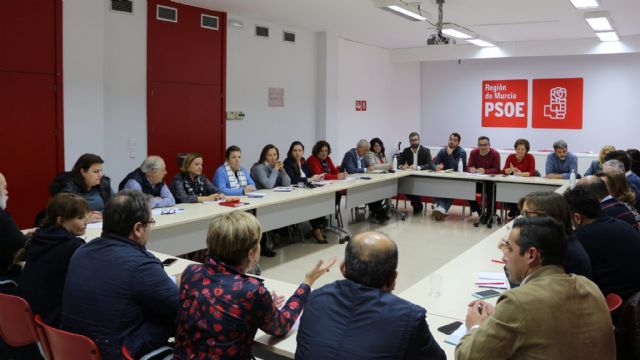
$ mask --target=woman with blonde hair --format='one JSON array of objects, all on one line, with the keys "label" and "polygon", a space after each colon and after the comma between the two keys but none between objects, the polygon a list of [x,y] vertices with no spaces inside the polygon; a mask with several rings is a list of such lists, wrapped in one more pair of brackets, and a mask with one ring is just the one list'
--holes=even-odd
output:
[{"label": "woman with blonde hair", "polygon": [[190,265],[182,274],[177,321],[176,343],[174,359],[212,358],[214,353],[216,359],[251,359],[251,345],[258,328],[273,336],[283,336],[288,333],[303,310],[315,281],[329,270],[336,261],[335,257],[328,262],[319,261],[306,275],[304,280],[290,298],[285,303],[283,298],[269,292],[260,279],[246,275],[246,271],[258,262],[260,254],[261,225],[254,216],[246,212],[234,211],[214,218],[210,223],[207,236],[208,257],[206,263]]},{"label": "woman with blonde hair", "polygon": [[604,163],[604,159],[607,154],[611,152],[616,150],[613,145],[605,145],[600,149],[598,160],[593,160],[591,163],[589,168],[585,171],[584,176],[595,175],[602,171],[602,166]]},{"label": "woman with blonde hair", "polygon": [[224,197],[207,177],[203,175],[203,156],[199,153],[193,152],[186,155],[179,173],[174,176],[171,185],[171,191],[175,198],[177,203],[198,203],[208,201],[214,201]]}]

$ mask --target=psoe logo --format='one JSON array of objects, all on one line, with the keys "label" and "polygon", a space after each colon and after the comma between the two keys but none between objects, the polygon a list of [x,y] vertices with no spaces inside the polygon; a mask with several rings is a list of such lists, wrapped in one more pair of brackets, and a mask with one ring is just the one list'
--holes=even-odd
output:
[{"label": "psoe logo", "polygon": [[549,104],[544,105],[544,116],[554,120],[564,120],[566,116],[567,112],[567,89],[563,87],[555,87],[550,90],[549,99]]}]

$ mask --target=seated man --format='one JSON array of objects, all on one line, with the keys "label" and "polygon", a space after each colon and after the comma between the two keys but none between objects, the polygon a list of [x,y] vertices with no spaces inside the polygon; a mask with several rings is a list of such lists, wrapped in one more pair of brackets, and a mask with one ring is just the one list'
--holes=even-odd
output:
[{"label": "seated man", "polygon": [[610,195],[604,180],[597,176],[588,175],[577,182],[576,187],[583,188],[600,202],[601,209],[604,215],[624,221],[638,231],[640,228],[640,217],[633,207],[616,199]]},{"label": "seated man", "polygon": [[625,299],[640,290],[640,267],[637,262],[640,257],[640,233],[623,221],[603,215],[598,200],[581,187],[565,192],[564,196],[569,206],[575,230],[575,237],[580,241],[591,260],[593,275],[592,279],[600,288],[603,294],[616,293]]},{"label": "seated man", "polygon": [[578,170],[578,158],[573,153],[569,152],[567,143],[563,140],[559,140],[553,143],[554,152],[549,154],[546,160],[545,171],[546,173],[545,178],[556,179],[569,179],[572,171],[576,173],[576,178],[580,177]]},{"label": "seated man", "polygon": [[[341,166],[342,171],[345,171],[350,174],[359,173],[365,173],[368,171],[374,171],[374,166],[372,165],[366,166],[364,157],[370,149],[370,145],[368,141],[364,139],[358,141],[356,148],[351,149],[345,153]],[[379,222],[383,222],[387,220],[387,213],[386,209],[383,205],[382,201],[378,201],[367,204],[369,209],[374,218]]]},{"label": "seated man", "polygon": [[175,198],[163,180],[167,173],[164,160],[158,156],[149,156],[143,162],[139,168],[130,173],[123,179],[119,185],[119,190],[128,189],[141,191],[144,193],[152,196],[151,205],[152,208],[161,207],[169,207],[175,205]]},{"label": "seated man", "polygon": [[0,173],[0,292],[13,293],[17,284],[17,280],[19,276],[19,268],[13,264],[14,256],[16,252],[24,247],[27,238],[20,230],[11,216],[6,210],[8,199],[7,181],[2,173]]},{"label": "seated man", "polygon": [[[469,173],[486,174],[491,175],[496,174],[500,174],[501,170],[500,165],[500,153],[491,147],[489,138],[481,135],[478,139],[478,148],[471,151],[468,163],[468,169]],[[495,201],[493,201],[493,183],[487,183],[485,187],[486,191],[485,195],[488,211],[481,212],[485,204],[480,205],[475,201],[470,201],[470,207],[472,212],[477,212],[480,217],[479,223],[484,224],[488,222],[490,217],[495,211]],[[481,192],[482,184],[478,183],[476,187],[476,192]]]},{"label": "seated man", "polygon": [[151,236],[151,226],[154,222],[149,205],[150,196],[137,191],[124,190],[110,198],[103,213],[103,235],[77,249],[70,262],[64,290],[62,316],[62,329],[84,335],[95,341],[99,348],[102,359],[122,359],[121,348],[123,344],[135,358],[166,344],[168,338],[175,335],[175,325],[179,296],[178,287],[167,275],[161,262],[145,248]]},{"label": "seated man", "polygon": [[[409,134],[410,147],[405,148],[398,158],[398,165],[399,169],[404,170],[410,169],[413,170],[434,170],[435,168],[432,161],[430,150],[420,144],[420,134],[413,132]],[[419,195],[406,194],[406,197],[410,200],[414,214],[418,214],[422,212],[423,206]]]},{"label": "seated man", "polygon": [[467,334],[462,338],[455,351],[455,358],[459,360],[476,359],[537,359],[560,360],[572,359],[591,360],[615,360],[616,354],[612,320],[604,298],[594,283],[582,276],[565,273],[562,266],[567,246],[566,237],[562,225],[548,216],[517,218],[507,239],[502,240],[500,244],[510,281],[522,284],[518,287],[504,292],[499,298],[495,307],[483,301],[474,301],[469,304],[466,320]]},{"label": "seated man", "polygon": [[357,235],[346,245],[345,258],[340,267],[342,273],[346,279],[334,282],[312,292],[302,315],[297,337],[296,359],[312,360],[365,359],[381,358],[390,359],[445,359],[445,354],[436,342],[430,332],[425,319],[425,309],[400,298],[391,293],[395,286],[397,274],[398,251],[395,242],[380,232],[366,232]]},{"label": "seated man", "polygon": [[[449,138],[447,147],[442,148],[438,153],[434,161],[434,165],[436,165],[436,170],[446,170],[450,169],[456,171],[461,160],[462,164],[462,172],[467,168],[467,158],[465,150],[460,146],[459,146],[461,138],[458,133],[452,133]],[[434,207],[432,217],[439,221],[444,220],[448,214],[448,211],[454,200],[447,198],[434,198]]]}]

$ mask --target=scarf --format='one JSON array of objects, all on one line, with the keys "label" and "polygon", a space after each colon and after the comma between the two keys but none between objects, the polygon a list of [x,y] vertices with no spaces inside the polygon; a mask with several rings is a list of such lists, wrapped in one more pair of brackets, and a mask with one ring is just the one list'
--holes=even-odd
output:
[{"label": "scarf", "polygon": [[225,162],[224,165],[227,175],[228,180],[231,188],[242,188],[246,187],[248,183],[244,173],[241,167],[235,174],[227,162]]},{"label": "scarf", "polygon": [[183,184],[185,192],[189,195],[204,196],[210,195],[206,191],[204,182],[201,175],[196,177],[193,181],[188,173],[183,173],[182,175],[184,180]]}]

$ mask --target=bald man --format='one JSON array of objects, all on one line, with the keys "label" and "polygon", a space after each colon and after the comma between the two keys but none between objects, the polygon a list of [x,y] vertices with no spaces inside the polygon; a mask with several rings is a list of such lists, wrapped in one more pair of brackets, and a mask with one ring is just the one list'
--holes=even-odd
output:
[{"label": "bald man", "polygon": [[18,268],[13,266],[13,257],[18,250],[25,246],[26,236],[20,231],[15,222],[9,213],[5,211],[7,205],[8,197],[7,182],[3,174],[0,172],[0,292],[9,292],[17,285],[16,280],[19,274]]},{"label": "bald man", "polygon": [[444,352],[434,340],[425,320],[426,310],[392,294],[397,278],[398,249],[394,241],[381,232],[365,232],[357,235],[346,245],[345,258],[340,267],[345,280],[336,281],[312,292],[302,316],[297,337],[296,359],[314,360],[315,359],[446,359]]},{"label": "bald man", "polygon": [[[583,188],[589,193],[593,195],[600,203],[600,207],[604,215],[621,220],[627,223],[635,229],[640,231],[640,214],[630,205],[618,200],[609,194],[605,180],[598,176],[589,175],[579,180],[576,184],[577,187]],[[610,175],[603,174],[604,179],[605,178]]]}]

